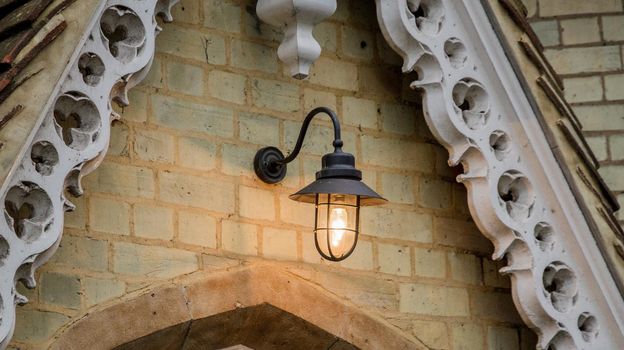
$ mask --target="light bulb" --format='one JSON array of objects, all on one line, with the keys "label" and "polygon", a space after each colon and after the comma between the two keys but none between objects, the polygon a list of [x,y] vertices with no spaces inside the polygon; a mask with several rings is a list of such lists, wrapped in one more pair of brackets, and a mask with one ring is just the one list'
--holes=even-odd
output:
[{"label": "light bulb", "polygon": [[348,218],[347,210],[345,208],[337,207],[332,208],[330,213],[329,228],[330,239],[329,239],[332,251],[337,255],[342,255],[344,252],[344,239],[346,234],[345,229],[347,228]]}]

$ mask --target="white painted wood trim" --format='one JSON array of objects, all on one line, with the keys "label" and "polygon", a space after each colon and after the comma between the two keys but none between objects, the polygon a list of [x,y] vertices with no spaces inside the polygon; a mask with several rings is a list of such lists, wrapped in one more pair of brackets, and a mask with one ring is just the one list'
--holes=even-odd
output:
[{"label": "white painted wood trim", "polygon": [[308,76],[311,65],[317,60],[321,53],[321,47],[314,37],[313,32],[315,25],[332,15],[338,6],[336,0],[258,0],[256,10],[259,18],[272,25],[283,29],[284,36],[278,50],[278,58],[287,65],[292,77],[296,79],[303,79]]},{"label": "white painted wood trim", "polygon": [[[150,0],[146,1],[108,0],[99,4],[85,34],[79,43],[43,112],[0,189],[0,197],[4,206],[4,219],[0,219],[0,349],[4,349],[10,341],[15,325],[15,308],[17,303],[24,303],[28,300],[16,291],[16,281],[21,281],[29,288],[35,288],[34,271],[54,254],[61,239],[65,212],[75,207],[65,196],[65,190],[78,197],[82,192],[80,181],[83,176],[92,171],[100,164],[108,148],[111,121],[119,117],[110,106],[113,100],[122,105],[127,104],[127,91],[141,81],[149,71],[153,59],[156,35],[161,31],[154,16],[161,15],[165,21],[172,21],[170,9],[179,0]],[[118,39],[108,33],[122,27],[133,35]],[[63,128],[66,119],[80,119],[80,127]],[[21,208],[22,214],[15,214]]]},{"label": "white painted wood trim", "polygon": [[508,265],[500,271],[511,276],[514,302],[523,320],[539,334],[538,349],[624,349],[624,303],[561,169],[556,161],[527,97],[480,2],[472,0],[376,0],[378,19],[384,36],[390,45],[404,60],[403,72],[418,71],[419,78],[410,85],[424,91],[425,118],[434,135],[449,150],[451,166],[461,162],[466,172],[457,179],[468,187],[468,199],[472,216],[482,232],[495,246],[494,259],[507,258]]}]

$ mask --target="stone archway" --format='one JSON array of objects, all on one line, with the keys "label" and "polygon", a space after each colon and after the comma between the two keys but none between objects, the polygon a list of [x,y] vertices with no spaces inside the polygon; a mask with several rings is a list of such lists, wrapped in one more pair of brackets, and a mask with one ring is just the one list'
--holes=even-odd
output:
[{"label": "stone archway", "polygon": [[117,347],[113,350],[140,350],[145,349],[178,350],[230,349],[238,347],[242,349],[265,350],[316,349],[339,350],[358,350],[353,345],[292,314],[266,303],[258,305],[235,309],[201,319],[188,321],[148,335]]},{"label": "stone archway", "polygon": [[403,334],[396,328],[383,319],[329,293],[308,281],[279,268],[259,265],[254,265],[231,271],[188,276],[174,284],[168,284],[120,301],[108,307],[90,312],[60,331],[50,348],[55,350],[102,349],[112,349],[159,331],[171,329],[178,325],[253,306],[267,304],[306,322],[360,349],[426,349],[419,341]]}]

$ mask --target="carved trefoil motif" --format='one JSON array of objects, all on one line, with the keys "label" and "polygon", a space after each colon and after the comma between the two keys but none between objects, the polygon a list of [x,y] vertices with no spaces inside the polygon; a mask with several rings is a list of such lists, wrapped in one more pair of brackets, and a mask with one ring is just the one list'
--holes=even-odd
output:
[{"label": "carved trefoil motif", "polygon": [[480,229],[495,245],[494,259],[506,258],[509,264],[500,271],[511,276],[514,301],[523,320],[539,333],[539,349],[624,349],[623,318],[624,303],[584,220],[527,99],[480,2],[469,0],[376,0],[378,18],[382,32],[389,44],[404,59],[403,72],[417,72],[418,78],[410,86],[424,91],[424,116],[434,135],[450,151],[449,165],[462,164],[466,172],[457,178],[468,187],[468,200],[472,215]]},{"label": "carved trefoil motif", "polygon": [[65,190],[76,196],[82,195],[80,179],[99,165],[108,147],[111,121],[118,118],[111,106],[112,100],[122,105],[128,104],[126,92],[145,77],[152,63],[156,36],[160,31],[155,16],[160,15],[166,21],[171,21],[170,8],[179,0],[122,1],[112,0],[100,3],[88,30],[68,66],[67,73],[61,80],[32,134],[24,153],[19,157],[0,191],[5,210],[0,225],[0,349],[4,349],[10,340],[15,324],[15,304],[27,303],[27,299],[16,291],[16,283],[20,281],[30,288],[35,288],[34,273],[57,249],[62,233],[64,212],[73,210],[74,206],[65,196]]}]

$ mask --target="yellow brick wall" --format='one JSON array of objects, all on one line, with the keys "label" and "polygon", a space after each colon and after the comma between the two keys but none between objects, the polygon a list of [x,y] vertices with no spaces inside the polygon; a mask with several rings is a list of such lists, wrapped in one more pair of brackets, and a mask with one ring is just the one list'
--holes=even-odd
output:
[{"label": "yellow brick wall", "polygon": [[[323,45],[323,56],[314,66],[309,80],[293,81],[275,54],[281,33],[257,21],[253,1],[183,0],[174,10],[175,23],[166,25],[157,40],[157,54],[148,79],[130,93],[131,106],[121,111],[121,122],[114,122],[110,150],[101,168],[84,179],[86,195],[76,201],[77,211],[67,215],[63,241],[55,257],[38,272],[38,289],[24,292],[32,302],[19,309],[14,345],[22,349],[40,349],[60,327],[101,303],[111,303],[128,293],[190,273],[223,269],[244,263],[267,262],[282,265],[318,283],[327,290],[381,315],[393,324],[435,349],[534,349],[534,335],[524,327],[512,303],[508,279],[496,272],[502,265],[488,259],[493,249],[470,220],[464,188],[453,181],[456,171],[446,165],[447,152],[433,141],[422,116],[418,95],[404,89],[406,85],[399,67],[400,60],[386,46],[377,27],[373,1],[340,0],[337,12],[314,32]],[[313,206],[293,202],[286,196],[313,180],[322,154],[331,151],[331,125],[326,119],[313,124],[300,157],[289,166],[288,176],[281,185],[266,185],[255,177],[251,163],[257,149],[270,144],[291,151],[306,111],[321,104],[337,110],[344,129],[345,150],[355,155],[365,181],[389,200],[388,205],[362,210],[362,235],[354,254],[342,263],[323,262],[312,244]]]},{"label": "yellow brick wall", "polygon": [[[624,117],[624,35],[624,0],[522,0],[526,6],[530,22],[545,48],[544,52],[554,69],[561,76],[565,89],[565,97],[572,106],[583,126],[584,134],[588,142],[601,166],[599,172],[618,199],[620,206],[624,206]],[[624,210],[620,210],[616,215],[624,226]]]}]

